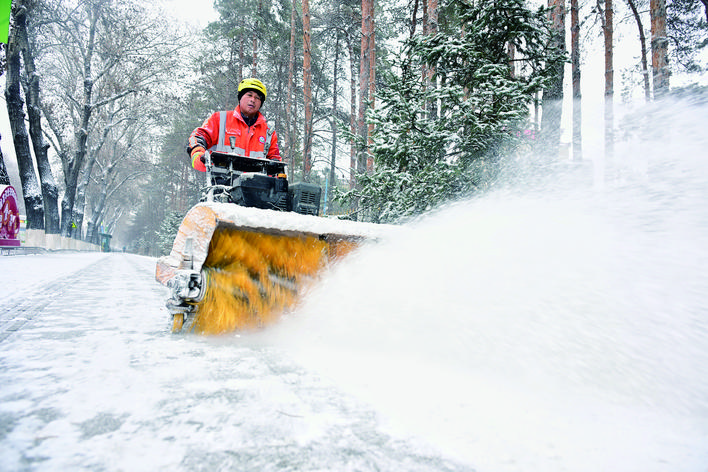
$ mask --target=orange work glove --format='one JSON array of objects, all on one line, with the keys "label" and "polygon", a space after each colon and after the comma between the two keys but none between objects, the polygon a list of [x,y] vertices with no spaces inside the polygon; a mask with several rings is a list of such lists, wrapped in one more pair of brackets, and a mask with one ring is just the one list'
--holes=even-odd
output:
[{"label": "orange work glove", "polygon": [[196,165],[197,158],[203,165],[205,162],[205,157],[204,159],[205,150],[202,146],[197,146],[191,150],[191,160],[193,168],[196,168],[195,163]]}]

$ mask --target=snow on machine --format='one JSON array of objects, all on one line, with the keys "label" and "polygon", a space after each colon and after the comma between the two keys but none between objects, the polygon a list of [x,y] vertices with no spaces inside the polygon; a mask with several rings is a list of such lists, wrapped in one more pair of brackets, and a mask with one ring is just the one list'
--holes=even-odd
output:
[{"label": "snow on machine", "polygon": [[280,314],[296,305],[303,291],[323,269],[358,246],[363,240],[382,238],[389,226],[319,217],[320,186],[307,183],[288,184],[283,162],[266,159],[245,157],[227,153],[206,152],[206,186],[201,202],[189,210],[179,228],[170,254],[157,259],[156,279],[170,289],[171,295],[166,304],[172,318],[173,333],[185,329],[204,334],[215,334],[264,326],[278,318]]}]

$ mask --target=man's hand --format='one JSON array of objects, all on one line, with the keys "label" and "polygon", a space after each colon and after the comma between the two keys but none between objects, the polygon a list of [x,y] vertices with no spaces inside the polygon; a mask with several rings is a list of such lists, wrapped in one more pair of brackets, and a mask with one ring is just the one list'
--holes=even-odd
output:
[{"label": "man's hand", "polygon": [[191,152],[191,158],[192,166],[196,168],[195,164],[198,158],[201,162],[203,165],[205,162],[205,150],[202,146],[198,146],[194,148],[193,148]]}]

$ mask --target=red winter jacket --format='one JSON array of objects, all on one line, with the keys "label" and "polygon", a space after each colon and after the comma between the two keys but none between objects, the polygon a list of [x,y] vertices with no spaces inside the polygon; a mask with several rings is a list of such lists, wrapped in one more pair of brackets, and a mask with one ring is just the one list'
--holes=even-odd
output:
[{"label": "red winter jacket", "polygon": [[[244,120],[240,112],[240,108],[238,105],[235,110],[218,112],[214,113],[199,127],[195,129],[189,137],[187,150],[190,155],[194,147],[201,146],[208,150],[214,151],[223,146],[222,150],[249,157],[266,158],[281,161],[277,139],[277,134],[268,124],[264,116],[260,112],[255,123],[249,127]],[[191,163],[195,169],[203,172],[207,170],[199,158]],[[226,117],[224,131],[224,141],[220,143],[221,121],[224,116]],[[231,137],[235,137],[232,148],[231,146]],[[270,142],[268,149],[264,149],[268,141]]]}]

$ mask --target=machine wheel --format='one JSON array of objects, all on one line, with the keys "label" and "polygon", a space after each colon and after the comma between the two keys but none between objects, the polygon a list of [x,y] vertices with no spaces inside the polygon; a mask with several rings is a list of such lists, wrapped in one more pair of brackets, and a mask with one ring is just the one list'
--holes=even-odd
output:
[{"label": "machine wheel", "polygon": [[172,332],[177,332],[181,330],[183,326],[184,320],[184,314],[182,313],[177,313],[173,315],[173,323]]}]

